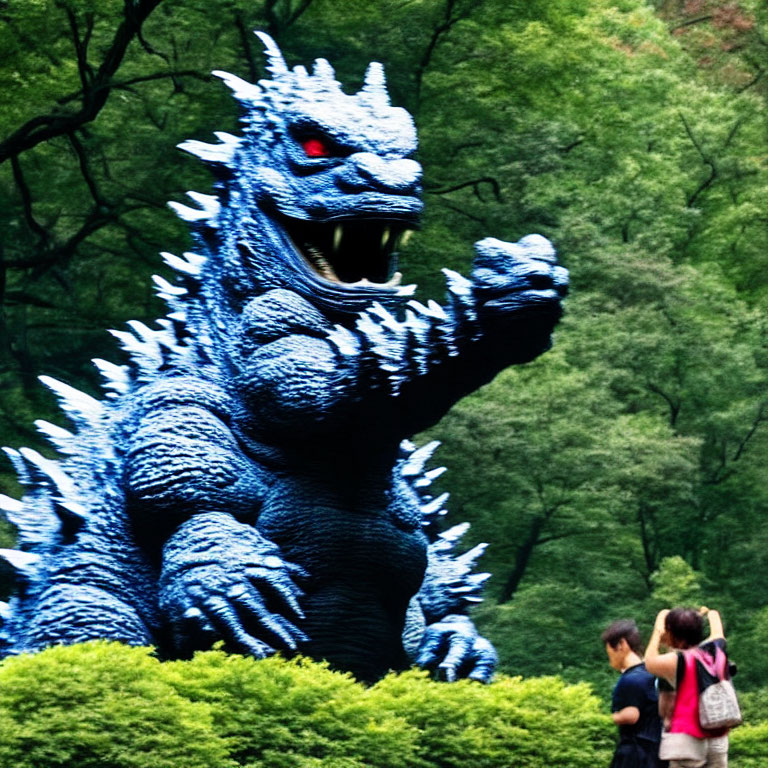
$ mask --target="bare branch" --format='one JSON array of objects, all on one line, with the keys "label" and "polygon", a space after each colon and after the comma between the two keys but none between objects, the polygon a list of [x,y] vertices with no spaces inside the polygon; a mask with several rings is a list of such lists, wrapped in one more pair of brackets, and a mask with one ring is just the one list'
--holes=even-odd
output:
[{"label": "bare branch", "polygon": [[661,388],[647,380],[646,385],[650,391],[658,395],[667,402],[670,412],[670,426],[674,427],[680,412],[681,407],[681,403],[673,398],[662,390]]},{"label": "bare branch", "polygon": [[476,179],[467,181],[453,186],[440,189],[431,189],[425,190],[431,194],[445,194],[459,190],[468,187],[472,187],[475,194],[478,198],[482,200],[479,190],[480,185],[487,184],[491,186],[495,197],[498,202],[502,202],[500,186],[496,179],[492,177],[483,177]]},{"label": "bare branch", "polygon": [[479,217],[466,210],[466,207],[461,207],[453,204],[444,199],[441,203],[451,210],[472,220],[486,227],[487,223],[484,218]]},{"label": "bare branch", "polygon": [[250,80],[255,83],[259,76],[258,69],[255,62],[251,41],[252,37],[251,31],[246,26],[242,13],[237,11],[234,17],[236,27],[238,31],[249,72]]},{"label": "bare branch", "polygon": [[697,150],[704,164],[710,167],[710,172],[708,177],[701,182],[698,187],[688,198],[686,202],[687,207],[692,207],[700,195],[708,188],[709,188],[718,176],[718,170],[711,158],[706,155],[701,146],[695,137],[688,122],[683,114],[679,113],[687,134],[694,146]]},{"label": "bare branch", "polygon": [[81,173],[95,203],[99,206],[106,206],[107,204],[97,188],[89,167],[88,160],[84,148],[74,132],[69,135],[69,139],[72,146],[78,159]]},{"label": "bare branch", "polygon": [[749,443],[756,433],[761,425],[768,419],[768,402],[763,402],[760,405],[752,424],[742,440],[739,443],[736,450],[731,458],[731,462],[735,462],[739,460],[744,453]]},{"label": "bare branch", "polygon": [[93,71],[87,60],[87,45],[91,35],[93,27],[93,14],[87,14],[86,19],[87,26],[85,37],[81,40],[78,20],[72,8],[64,5],[60,2],[55,2],[56,6],[66,14],[71,32],[78,65],[78,71],[83,89],[87,89],[93,78]]},{"label": "bare branch", "polygon": [[469,4],[465,10],[454,15],[454,11],[458,0],[446,0],[444,17],[443,21],[434,28],[420,62],[417,66],[415,76],[415,89],[416,103],[419,103],[424,75],[431,62],[435,50],[441,38],[458,22],[469,16],[472,6]]},{"label": "bare branch", "polygon": [[678,24],[673,27],[671,27],[669,31],[673,33],[677,30],[711,20],[713,18],[713,14],[703,15],[703,16],[692,19],[687,20]]},{"label": "bare branch", "polygon": [[140,31],[141,25],[162,0],[125,0],[125,18],[117,30],[100,66],[96,72],[84,87],[81,106],[77,112],[56,112],[34,118],[26,123],[0,143],[0,163],[52,138],[69,134],[96,118],[106,102],[111,89],[110,82],[123,61],[128,46]]},{"label": "bare branch", "polygon": [[[202,81],[207,82],[211,80],[211,76],[195,70],[174,70],[176,71],[159,72],[127,79],[122,81],[111,81],[101,85],[95,86],[90,89],[90,93],[96,93],[101,90],[107,89],[122,90],[130,90],[130,86],[140,83],[164,79],[170,79],[174,80],[180,77],[190,77]],[[56,103],[63,105],[76,99],[82,97],[84,91],[80,90],[58,99]]]},{"label": "bare branch", "polygon": [[290,26],[296,22],[304,13],[308,9],[312,2],[312,0],[302,0],[298,7],[289,15],[285,21],[284,26]]},{"label": "bare branch", "polygon": [[[11,157],[14,180],[21,196],[24,216],[29,228],[39,236],[41,242],[45,243],[49,241],[50,237],[49,233],[36,220],[33,214],[31,193],[22,172],[18,157]],[[10,266],[7,261],[4,266]]]}]

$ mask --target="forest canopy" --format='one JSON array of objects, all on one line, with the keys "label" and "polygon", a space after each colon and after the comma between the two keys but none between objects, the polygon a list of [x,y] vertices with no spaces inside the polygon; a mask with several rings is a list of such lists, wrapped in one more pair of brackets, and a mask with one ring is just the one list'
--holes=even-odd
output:
[{"label": "forest canopy", "polygon": [[[553,240],[572,277],[572,292],[552,351],[528,366],[512,369],[460,404],[427,436],[444,442],[437,458],[450,468],[439,484],[453,495],[445,526],[468,519],[473,541],[491,542],[482,566],[494,574],[476,620],[498,646],[504,672],[610,683],[598,634],[611,619],[633,615],[647,631],[659,607],[705,602],[722,610],[743,689],[768,687],[768,663],[758,650],[768,644],[768,493],[764,469],[768,463],[768,214],[767,126],[768,10],[764,2],[555,0],[263,0],[10,0],[0,3],[0,223],[0,444],[48,450],[34,428],[34,419],[63,420],[37,377],[44,373],[98,395],[94,356],[122,362],[106,328],[121,328],[130,318],[150,322],[162,312],[149,278],[162,269],[158,251],[183,252],[189,236],[165,203],[211,187],[207,170],[173,148],[188,137],[208,141],[216,130],[237,131],[237,107],[211,69],[225,70],[254,81],[265,74],[256,28],[275,37],[291,65],[328,57],[345,87],[358,88],[369,59],[384,62],[393,101],[411,111],[419,129],[426,207],[423,225],[402,254],[403,272],[428,295],[440,298],[441,266],[466,271],[475,241],[489,235],[510,241],[535,231]],[[10,465],[0,467],[0,492],[19,496]]]}]

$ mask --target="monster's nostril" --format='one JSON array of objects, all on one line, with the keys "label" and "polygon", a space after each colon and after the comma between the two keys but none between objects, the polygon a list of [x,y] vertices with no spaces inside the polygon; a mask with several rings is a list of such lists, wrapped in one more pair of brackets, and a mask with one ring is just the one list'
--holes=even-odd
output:
[{"label": "monster's nostril", "polygon": [[533,274],[529,280],[531,288],[538,290],[550,288],[553,282],[550,275],[540,274]]}]

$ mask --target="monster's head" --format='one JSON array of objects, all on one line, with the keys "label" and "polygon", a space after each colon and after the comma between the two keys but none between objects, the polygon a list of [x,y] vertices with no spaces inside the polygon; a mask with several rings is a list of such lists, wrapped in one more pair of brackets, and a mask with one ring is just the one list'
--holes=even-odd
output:
[{"label": "monster's head", "polygon": [[[245,109],[241,138],[218,132],[218,146],[190,140],[179,146],[218,167],[223,194],[216,198],[190,193],[204,211],[173,205],[183,218],[218,228],[221,244],[247,252],[247,258],[258,273],[261,287],[289,286],[310,298],[343,310],[357,310],[375,300],[386,301],[412,292],[400,286],[395,260],[398,243],[419,223],[421,166],[411,157],[418,147],[413,121],[406,110],[390,106],[382,66],[376,62],[369,65],[362,90],[352,96],[343,92],[328,61],[317,59],[311,73],[301,66],[289,69],[275,43],[265,34],[257,33],[265,46],[271,79],[252,84],[228,73],[217,72]],[[236,231],[237,242],[228,237],[228,231]]]}]

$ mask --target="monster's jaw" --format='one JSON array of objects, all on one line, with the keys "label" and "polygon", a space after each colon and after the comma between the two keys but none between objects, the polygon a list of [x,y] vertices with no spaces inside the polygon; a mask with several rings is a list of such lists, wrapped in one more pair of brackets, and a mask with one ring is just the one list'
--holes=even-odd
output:
[{"label": "monster's jaw", "polygon": [[352,289],[371,286],[386,289],[396,289],[401,279],[400,273],[396,272],[397,249],[404,245],[413,229],[413,223],[400,219],[360,219],[337,219],[325,222],[305,221],[281,215],[280,223],[296,249],[306,263],[317,276],[338,286]]}]

